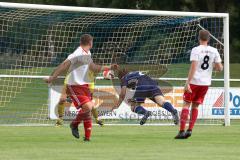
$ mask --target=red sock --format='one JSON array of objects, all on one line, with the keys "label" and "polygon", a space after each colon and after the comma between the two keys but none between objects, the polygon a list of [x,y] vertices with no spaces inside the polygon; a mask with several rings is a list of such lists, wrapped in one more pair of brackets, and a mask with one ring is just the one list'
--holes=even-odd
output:
[{"label": "red sock", "polygon": [[81,109],[78,113],[76,117],[72,122],[72,124],[74,127],[78,127],[79,124],[85,119],[89,119],[90,116],[91,118],[90,111],[84,111]]},{"label": "red sock", "polygon": [[81,122],[83,119],[83,117],[84,113],[82,109],[78,112],[78,113],[76,117],[72,122],[72,124],[74,127],[78,127],[78,126]]},{"label": "red sock", "polygon": [[191,118],[189,124],[189,130],[192,130],[197,119],[198,115],[198,109],[196,108],[192,108],[191,113]]},{"label": "red sock", "polygon": [[91,136],[92,124],[92,120],[90,119],[86,119],[88,120],[84,120],[84,122],[82,123],[84,123],[85,137],[88,141],[89,140]]},{"label": "red sock", "polygon": [[180,121],[180,131],[184,131],[185,129],[186,124],[188,117],[189,113],[189,109],[187,108],[183,108],[181,112]]}]

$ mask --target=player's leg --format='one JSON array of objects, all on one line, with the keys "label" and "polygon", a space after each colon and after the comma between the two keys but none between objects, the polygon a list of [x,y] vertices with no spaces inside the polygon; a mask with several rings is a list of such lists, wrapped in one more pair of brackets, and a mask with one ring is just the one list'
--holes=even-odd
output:
[{"label": "player's leg", "polygon": [[193,95],[192,104],[191,112],[190,116],[189,127],[185,134],[185,138],[187,138],[191,136],[192,134],[192,130],[197,119],[198,115],[198,106],[203,103],[204,99],[205,96],[208,90],[208,86],[195,86],[195,91],[196,93],[194,97]]},{"label": "player's leg", "polygon": [[94,103],[91,101],[83,105],[83,109],[85,113],[84,112],[83,118],[83,122],[85,134],[84,141],[90,141],[91,134],[92,130],[92,122],[91,113],[90,113],[93,108],[94,108]]},{"label": "player's leg", "polygon": [[129,101],[131,105],[131,110],[136,113],[144,116],[142,118],[140,121],[140,125],[144,125],[149,117],[153,114],[150,113],[152,112],[147,110],[142,106],[141,105],[143,102],[144,104],[145,98],[134,98]]},{"label": "player's leg", "polygon": [[100,118],[99,120],[97,108],[93,107],[92,112],[93,118],[94,116],[95,121],[98,125],[103,126],[104,124],[102,120]]},{"label": "player's leg", "polygon": [[183,107],[181,112],[180,119],[180,128],[178,133],[176,137],[175,135],[175,139],[185,139],[185,129],[189,114],[189,108],[191,105],[192,104],[186,101],[184,101]]},{"label": "player's leg", "polygon": [[76,117],[71,123],[70,126],[72,130],[72,134],[75,138],[79,138],[80,137],[79,134],[78,127],[81,122],[83,122],[85,133],[85,139],[83,140],[90,140],[92,125],[91,115],[91,111],[93,106],[93,102],[91,101],[84,103],[81,107],[81,108]]},{"label": "player's leg", "polygon": [[59,101],[57,106],[58,118],[55,125],[58,126],[62,126],[63,125],[63,121],[64,109],[64,104],[66,100],[65,98],[61,96],[60,100]]},{"label": "player's leg", "polygon": [[83,121],[85,132],[85,141],[89,141],[90,140],[92,125],[91,115],[91,111],[94,105],[94,104],[92,101],[92,95],[89,90],[88,85],[84,85],[80,86],[68,86],[67,92],[71,94],[71,98],[76,108],[80,108],[81,106],[81,109],[76,116],[76,117],[72,122],[70,125],[71,131],[72,129],[72,134],[75,138],[79,138],[80,137],[79,135],[78,128],[79,124]]},{"label": "player's leg", "polygon": [[186,136],[185,129],[186,123],[188,119],[189,113],[189,109],[192,103],[193,102],[197,102],[198,100],[199,95],[199,91],[197,90],[199,90],[198,86],[194,85],[191,84],[190,86],[192,91],[191,93],[186,91],[184,92],[183,97],[184,102],[183,107],[181,112],[180,121],[180,127],[178,135],[174,138],[177,139],[184,139],[186,138],[185,134]]},{"label": "player's leg", "polygon": [[67,98],[66,89],[66,85],[64,85],[62,90],[61,92],[61,96],[57,106],[58,116],[58,118],[55,125],[58,126],[62,126],[63,124],[64,108],[65,103]]},{"label": "player's leg", "polygon": [[191,89],[192,88],[194,88],[194,92],[195,92],[194,96],[192,98],[192,105],[190,117],[189,125],[188,129],[185,134],[185,138],[187,138],[191,136],[192,134],[192,130],[197,119],[198,115],[198,106],[203,103],[204,99],[205,96],[208,90],[208,86],[202,86],[192,85]]},{"label": "player's leg", "polygon": [[192,103],[195,99],[196,96],[197,98],[198,87],[197,89],[196,85],[191,85],[190,83],[190,87],[192,91],[191,93],[186,91],[184,92],[183,97],[184,102],[183,107],[181,112],[180,121],[180,127],[179,132],[175,138],[176,139],[183,139],[187,138],[184,136],[186,135],[185,131],[186,123],[188,119],[189,113],[189,109]]},{"label": "player's leg", "polygon": [[187,138],[191,136],[192,134],[192,130],[197,119],[198,115],[198,109],[199,103],[192,103],[192,105],[190,117],[189,125],[188,129],[185,134],[185,138]]},{"label": "player's leg", "polygon": [[132,98],[127,101],[131,103],[131,107],[132,111],[138,114],[143,115],[142,119],[140,121],[140,125],[141,125],[145,124],[148,118],[153,114],[150,113],[152,112],[147,110],[142,106],[140,105],[145,102],[146,96],[147,98],[149,93],[150,95],[150,92],[145,89],[144,86],[138,86],[136,89],[134,94]]},{"label": "player's leg", "polygon": [[[98,125],[103,126],[104,125],[103,120],[99,119],[98,115],[98,111],[96,106],[92,108],[92,114],[95,120],[95,121]],[[94,87],[95,87],[94,83],[91,83],[90,86],[90,90],[93,97],[95,91]],[[98,90],[97,92],[99,92]]]},{"label": "player's leg", "polygon": [[159,94],[153,97],[153,101],[163,108],[165,109],[172,114],[173,120],[175,125],[179,124],[179,120],[178,111],[173,107],[171,103],[165,101],[165,99],[163,95]]}]

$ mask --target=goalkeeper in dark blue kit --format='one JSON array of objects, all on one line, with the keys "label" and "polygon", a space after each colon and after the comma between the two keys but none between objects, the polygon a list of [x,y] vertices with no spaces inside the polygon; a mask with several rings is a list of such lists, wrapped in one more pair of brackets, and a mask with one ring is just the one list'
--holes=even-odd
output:
[{"label": "goalkeeper in dark blue kit", "polygon": [[138,71],[130,72],[129,72],[125,69],[119,69],[119,68],[114,71],[118,74],[117,75],[121,82],[121,91],[119,97],[118,103],[114,108],[114,109],[119,107],[122,102],[125,98],[127,88],[135,90],[135,92],[132,98],[128,99],[128,102],[130,102],[132,111],[138,114],[144,115],[140,122],[141,125],[145,124],[149,116],[150,117],[151,116],[151,112],[146,110],[145,108],[140,105],[144,102],[146,98],[148,98],[171,113],[173,118],[174,123],[176,126],[179,122],[179,119],[177,110],[173,107],[171,103],[165,101],[163,94],[158,86],[158,83],[154,80],[148,76]]}]

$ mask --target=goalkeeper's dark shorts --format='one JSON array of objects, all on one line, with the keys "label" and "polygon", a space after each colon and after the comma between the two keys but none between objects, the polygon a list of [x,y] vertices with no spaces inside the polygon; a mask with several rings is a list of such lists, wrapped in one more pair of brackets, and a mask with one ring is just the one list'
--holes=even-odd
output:
[{"label": "goalkeeper's dark shorts", "polygon": [[136,90],[133,97],[131,101],[137,102],[140,103],[144,103],[146,98],[148,98],[155,102],[155,101],[154,97],[159,95],[163,96],[163,94],[160,89],[157,85],[140,85],[142,86],[138,86],[137,85]]}]

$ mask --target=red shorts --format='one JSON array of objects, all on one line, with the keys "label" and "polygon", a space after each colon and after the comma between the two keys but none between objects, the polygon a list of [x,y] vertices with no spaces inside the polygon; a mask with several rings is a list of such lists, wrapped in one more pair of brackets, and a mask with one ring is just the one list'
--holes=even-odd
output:
[{"label": "red shorts", "polygon": [[190,87],[192,91],[192,93],[186,92],[184,92],[183,99],[185,101],[191,103],[191,102],[195,103],[202,104],[204,100],[204,98],[208,90],[208,86],[202,86],[191,84],[190,83]]},{"label": "red shorts", "polygon": [[83,85],[67,85],[67,91],[66,89],[67,95],[69,95],[70,96],[76,108],[79,108],[86,103],[92,101],[92,94],[90,90],[90,86],[87,84]]}]

